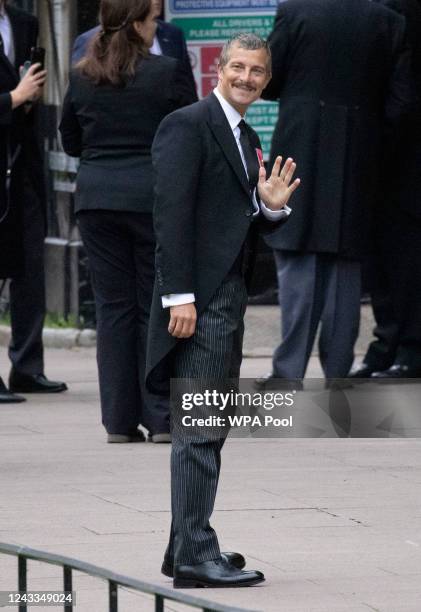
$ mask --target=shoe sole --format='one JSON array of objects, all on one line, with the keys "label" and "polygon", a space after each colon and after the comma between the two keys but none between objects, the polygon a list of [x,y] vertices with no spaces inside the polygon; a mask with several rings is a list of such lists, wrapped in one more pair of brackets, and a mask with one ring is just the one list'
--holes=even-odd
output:
[{"label": "shoe sole", "polygon": [[236,588],[252,586],[256,585],[265,581],[264,577],[252,580],[242,583],[230,583],[220,584],[210,583],[203,581],[194,580],[177,578],[173,582],[173,587],[176,589],[204,588]]},{"label": "shoe sole", "polygon": [[13,404],[22,403],[26,401],[26,398],[20,397],[13,397],[15,398],[5,399],[0,399],[0,404]]},{"label": "shoe sole", "polygon": [[14,393],[36,394],[54,394],[63,392],[68,390],[68,388],[52,389],[45,389],[41,390],[27,389],[19,387],[11,387],[10,385],[9,389]]},{"label": "shoe sole", "polygon": [[163,433],[161,434],[153,434],[149,439],[150,442],[157,444],[162,444],[171,443],[171,434],[169,433]]},{"label": "shoe sole", "polygon": [[134,438],[125,435],[113,434],[108,434],[107,439],[107,443],[121,444],[122,443],[144,443],[146,439],[139,437]]},{"label": "shoe sole", "polygon": [[[161,573],[167,577],[172,578],[174,578],[173,569],[172,565],[168,564],[169,563],[164,562],[161,567]],[[243,562],[237,563],[232,563],[233,566],[241,571],[246,565],[245,559]]]}]

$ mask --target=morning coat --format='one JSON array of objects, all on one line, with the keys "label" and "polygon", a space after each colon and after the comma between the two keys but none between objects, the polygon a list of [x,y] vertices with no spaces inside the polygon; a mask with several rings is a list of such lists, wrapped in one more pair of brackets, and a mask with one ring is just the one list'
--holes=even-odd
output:
[{"label": "morning coat", "polygon": [[287,0],[279,5],[274,27],[269,39],[273,57],[273,77],[263,94],[266,99],[279,100],[279,117],[274,132],[271,155],[272,161],[277,154],[292,156],[296,162],[301,183],[294,200],[294,211],[286,231],[282,227],[265,240],[272,248],[303,253],[329,253],[356,260],[363,258],[368,246],[373,207],[378,189],[378,170],[382,163],[382,148],[386,131],[408,112],[411,102],[408,49],[405,43],[405,21],[400,15],[368,0]]}]

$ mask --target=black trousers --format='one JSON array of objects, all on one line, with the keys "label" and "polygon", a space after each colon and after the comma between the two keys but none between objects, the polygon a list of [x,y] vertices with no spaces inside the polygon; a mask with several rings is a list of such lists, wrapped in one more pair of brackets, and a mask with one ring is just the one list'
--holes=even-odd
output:
[{"label": "black trousers", "polygon": [[370,367],[380,370],[386,369],[394,363],[406,364],[412,367],[421,367],[421,220],[400,209],[394,209],[388,213],[382,224],[378,223],[378,233],[375,244],[376,248],[371,257],[369,277],[371,281],[370,291],[374,316],[376,321],[374,332],[376,339],[369,346],[364,360]]},{"label": "black trousers", "polygon": [[[177,564],[195,564],[220,557],[220,551],[216,534],[209,522],[213,511],[221,464],[221,450],[226,437],[217,438],[191,434],[181,427],[174,426],[172,439],[171,474],[172,521],[169,545],[165,554]],[[238,379],[241,365],[244,325],[243,320],[247,302],[247,294],[243,278],[240,274],[232,273],[223,282],[204,311],[198,318],[195,334],[189,339],[180,341],[175,351],[173,377],[179,379],[214,380]],[[181,406],[174,406],[177,411]]]},{"label": "black trousers", "polygon": [[102,416],[102,421],[108,433],[126,434],[135,430],[140,423],[153,434],[169,432],[169,398],[151,394],[145,388],[145,360],[147,335],[154,280],[154,264],[155,244],[151,214],[100,210],[90,210],[77,213],[77,220],[88,257],[96,306],[97,320],[97,356]]},{"label": "black trousers", "polygon": [[10,304],[12,337],[9,349],[9,356],[13,368],[22,373],[29,374],[40,374],[44,372],[43,348],[42,335],[46,308],[45,295],[44,250],[45,228],[45,215],[42,203],[30,184],[27,180],[22,191],[23,237],[24,265],[23,274],[11,280],[10,287]]}]

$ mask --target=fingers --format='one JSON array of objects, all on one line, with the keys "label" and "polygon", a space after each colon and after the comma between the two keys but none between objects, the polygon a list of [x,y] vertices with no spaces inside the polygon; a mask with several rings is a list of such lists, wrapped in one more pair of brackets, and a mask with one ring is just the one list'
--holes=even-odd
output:
[{"label": "fingers", "polygon": [[294,180],[294,181],[289,187],[290,194],[291,194],[297,189],[301,182],[302,181],[298,178]]},{"label": "fingers", "polygon": [[42,86],[46,78],[47,74],[47,70],[40,70],[41,64],[38,63],[31,65],[25,74],[22,80],[27,82],[31,81],[33,83],[38,86]]},{"label": "fingers", "polygon": [[283,179],[286,184],[289,185],[293,177],[296,168],[296,164],[294,163],[292,159],[288,159],[284,166],[283,171],[285,173]]},{"label": "fingers", "polygon": [[280,177],[279,176],[282,162],[282,156],[277,156],[274,163],[271,174],[271,177],[276,178]]},{"label": "fingers", "polygon": [[[279,178],[288,185],[291,181],[294,174],[296,168],[296,164],[292,158],[288,158],[285,162],[281,171],[282,156],[277,156],[272,169],[271,178]],[[259,174],[259,180],[260,178],[260,172]]]},{"label": "fingers", "polygon": [[170,320],[168,328],[169,333],[174,337],[179,338],[189,338],[194,334],[196,325],[197,316],[194,304],[187,304],[183,305],[170,307]]},{"label": "fingers", "polygon": [[40,68],[41,68],[41,64],[39,63],[34,63],[36,64],[32,64],[28,69],[26,73],[26,76],[31,76],[35,75]]}]

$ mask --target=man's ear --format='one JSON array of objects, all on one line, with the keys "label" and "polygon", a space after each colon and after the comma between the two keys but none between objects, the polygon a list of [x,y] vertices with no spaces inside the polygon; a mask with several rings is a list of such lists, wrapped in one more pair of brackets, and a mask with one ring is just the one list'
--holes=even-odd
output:
[{"label": "man's ear", "polygon": [[266,87],[269,83],[272,78],[272,74],[270,71],[267,75],[267,79],[265,83],[264,88],[266,88]]}]

